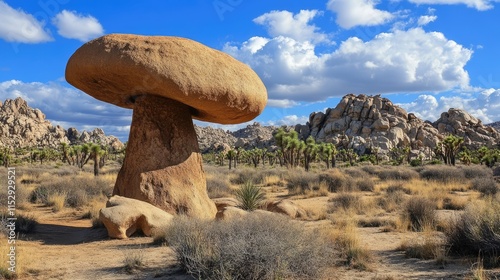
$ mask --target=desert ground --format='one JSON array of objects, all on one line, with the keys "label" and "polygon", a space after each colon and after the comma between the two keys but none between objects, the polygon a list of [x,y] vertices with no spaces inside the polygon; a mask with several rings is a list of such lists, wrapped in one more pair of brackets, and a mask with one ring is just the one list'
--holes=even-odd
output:
[{"label": "desert ground", "polygon": [[[288,169],[277,166],[243,166],[230,170],[225,166],[205,164],[208,194],[212,198],[237,197],[237,190],[248,181],[264,195],[261,205],[268,201],[289,200],[303,213],[294,218],[274,213],[270,214],[286,220],[283,225],[298,226],[304,233],[306,244],[309,237],[312,248],[331,247],[330,255],[315,254],[315,258],[330,258],[319,263],[314,279],[495,279],[500,276],[496,254],[458,253],[452,237],[463,216],[482,213],[498,226],[498,214],[482,212],[497,208],[500,203],[497,194],[498,183],[494,179],[499,171],[478,165],[463,166],[427,165],[418,167],[362,165],[353,167],[341,167],[326,169],[319,164],[313,165],[309,173],[299,168]],[[98,210],[104,206],[120,167],[118,163],[108,164],[101,172],[100,176],[94,177],[90,165],[82,169],[57,163],[42,164],[29,164],[16,167],[16,212],[21,230],[16,239],[17,261],[16,274],[9,273],[7,263],[8,238],[4,235],[0,240],[2,277],[16,279],[197,279],[196,275],[189,276],[168,236],[147,237],[137,234],[126,240],[110,239],[98,218]],[[312,279],[311,274],[295,276],[284,275],[273,279]],[[0,181],[7,182],[7,169],[1,169]],[[498,237],[490,235],[489,246],[497,245]],[[2,192],[2,202],[6,200],[6,194]],[[288,242],[287,237],[276,242]]]}]

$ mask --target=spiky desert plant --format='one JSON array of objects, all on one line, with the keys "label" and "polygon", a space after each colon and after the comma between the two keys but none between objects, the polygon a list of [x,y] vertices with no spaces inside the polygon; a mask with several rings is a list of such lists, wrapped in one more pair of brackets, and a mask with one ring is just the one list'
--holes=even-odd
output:
[{"label": "spiky desert plant", "polygon": [[247,182],[236,190],[236,197],[240,203],[240,207],[245,210],[250,211],[256,210],[262,203],[265,197],[265,195],[261,188],[261,187],[255,185],[251,182]]}]

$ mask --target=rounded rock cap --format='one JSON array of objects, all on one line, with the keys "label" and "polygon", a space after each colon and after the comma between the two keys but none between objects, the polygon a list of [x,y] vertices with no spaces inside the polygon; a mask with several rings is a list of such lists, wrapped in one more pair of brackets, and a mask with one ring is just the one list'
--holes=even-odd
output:
[{"label": "rounded rock cap", "polygon": [[133,108],[135,98],[140,95],[149,94],[175,100],[191,107],[193,118],[204,121],[226,124],[235,124],[251,120],[261,113],[267,102],[267,91],[262,81],[250,67],[227,54],[216,50],[189,39],[165,36],[145,36],[122,34],[111,34],[100,37],[85,44],[72,55],[67,64],[65,77],[69,83],[97,99],[126,108]]}]

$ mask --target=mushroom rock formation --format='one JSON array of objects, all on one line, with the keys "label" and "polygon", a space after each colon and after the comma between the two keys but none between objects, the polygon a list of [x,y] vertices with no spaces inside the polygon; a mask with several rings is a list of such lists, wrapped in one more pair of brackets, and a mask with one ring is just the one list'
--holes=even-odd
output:
[{"label": "mushroom rock formation", "polygon": [[206,181],[192,118],[200,120],[225,124],[235,124],[249,121],[261,113],[267,103],[267,91],[257,74],[246,65],[226,54],[188,39],[174,37],[113,34],[101,37],[85,44],[74,53],[68,62],[66,70],[66,79],[71,84],[97,99],[122,107],[133,109],[133,118],[124,162],[115,184],[113,194],[148,202],[172,214],[181,213],[200,218],[215,218],[216,207],[208,197],[206,190]]}]

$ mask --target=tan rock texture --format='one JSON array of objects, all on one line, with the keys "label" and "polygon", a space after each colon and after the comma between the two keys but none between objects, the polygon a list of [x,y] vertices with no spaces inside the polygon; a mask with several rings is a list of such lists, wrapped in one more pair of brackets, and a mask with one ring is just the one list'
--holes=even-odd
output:
[{"label": "tan rock texture", "polygon": [[144,94],[151,94],[175,100],[190,106],[193,117],[200,120],[225,124],[234,124],[249,121],[261,113],[267,103],[267,92],[265,86],[257,75],[250,67],[226,54],[185,38],[161,36],[144,36],[121,34],[111,34],[96,39],[85,44],[74,53],[68,62],[66,70],[66,78],[69,83],[100,100],[127,108],[133,108],[135,97]]},{"label": "tan rock texture", "polygon": [[224,207],[217,212],[216,219],[219,220],[224,220],[239,219],[244,217],[250,213],[240,208],[239,208],[232,206],[226,206],[228,207]]},{"label": "tan rock texture", "polygon": [[184,214],[195,217],[210,219],[215,217],[216,211],[215,203],[209,199],[206,189],[206,180],[202,165],[202,160],[192,120],[190,107],[176,101],[154,96],[144,95],[136,98],[129,140],[123,165],[118,175],[113,194],[145,201],[154,205],[172,214]]},{"label": "tan rock texture", "polygon": [[284,199],[286,200],[271,201],[265,204],[265,210],[269,211],[270,212],[282,214],[289,216],[289,217],[294,219],[296,218],[300,219],[304,219],[308,217],[307,212],[298,205],[292,201],[288,200]]},{"label": "tan rock texture", "polygon": [[169,226],[171,223],[174,216],[146,202],[119,196],[113,196],[108,201],[106,207],[100,210],[100,219],[108,230],[108,235],[113,238],[124,239],[128,238],[138,230],[142,231],[145,235],[150,236],[155,229],[163,228]]}]

